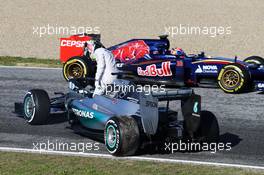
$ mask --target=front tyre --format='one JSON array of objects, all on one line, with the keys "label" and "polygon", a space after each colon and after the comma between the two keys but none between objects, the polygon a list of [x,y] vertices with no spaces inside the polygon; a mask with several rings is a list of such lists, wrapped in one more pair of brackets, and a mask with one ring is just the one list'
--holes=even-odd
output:
[{"label": "front tyre", "polygon": [[235,63],[224,66],[223,68],[222,68],[218,76],[218,84],[223,91],[227,93],[239,93],[245,91],[249,89],[250,79],[250,75],[249,73],[244,66],[241,65],[236,63]]},{"label": "front tyre", "polygon": [[46,121],[50,113],[50,100],[48,95],[46,91],[39,89],[32,89],[34,90],[30,90],[26,95],[24,99],[23,108],[24,109],[23,111],[25,120],[30,124],[34,125],[39,124],[44,124]]},{"label": "front tyre", "polygon": [[109,153],[110,153],[115,156],[125,156],[134,155],[136,152],[139,146],[139,140],[140,135],[138,125],[135,119],[131,117],[126,116],[123,116],[119,117],[113,117],[108,120],[105,126],[104,135],[104,139],[106,147]]}]

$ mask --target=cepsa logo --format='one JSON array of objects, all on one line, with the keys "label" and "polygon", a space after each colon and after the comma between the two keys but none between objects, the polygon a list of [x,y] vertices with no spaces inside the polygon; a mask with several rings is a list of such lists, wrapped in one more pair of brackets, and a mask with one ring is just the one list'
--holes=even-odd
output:
[{"label": "cepsa logo", "polygon": [[75,46],[76,47],[83,47],[85,42],[87,41],[82,41],[68,40],[61,40],[61,46],[71,47]]},{"label": "cepsa logo", "polygon": [[166,76],[172,76],[172,74],[170,66],[171,62],[163,62],[161,68],[157,68],[155,64],[153,64],[145,67],[147,68],[144,70],[140,67],[137,68],[137,71],[138,75],[143,76],[161,76],[159,77]]}]

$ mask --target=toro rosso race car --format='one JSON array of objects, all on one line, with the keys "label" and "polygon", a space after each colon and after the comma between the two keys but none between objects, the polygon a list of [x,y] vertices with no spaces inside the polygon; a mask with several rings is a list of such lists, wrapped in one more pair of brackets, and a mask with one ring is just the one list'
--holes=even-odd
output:
[{"label": "toro rosso race car", "polygon": [[[69,92],[65,94],[61,93],[55,93],[60,95],[51,99],[45,90],[38,89],[34,89],[27,92],[22,103],[15,103],[15,112],[23,114],[26,121],[30,124],[44,124],[52,113],[65,112],[72,129],[78,128],[78,132],[98,141],[104,142],[107,149],[111,154],[117,156],[134,155],[136,151],[144,147],[149,144],[156,144],[168,139],[184,140],[184,138],[197,143],[217,142],[219,135],[219,127],[216,117],[211,113],[207,111],[201,111],[201,97],[197,95],[190,89],[171,90],[151,92],[150,94],[146,94],[144,91],[140,92],[132,91],[123,91],[110,93],[106,95],[92,97],[92,88],[87,88],[87,81],[83,79],[75,79],[69,81]],[[169,104],[172,100],[176,100],[180,101],[182,114],[183,117],[179,118],[179,112],[170,109]],[[167,101],[167,105],[164,107],[159,106],[159,101]],[[134,85],[125,80],[127,85],[133,86]]]},{"label": "toro rosso race car", "polygon": [[[242,61],[236,58],[212,57],[206,56],[203,51],[199,54],[185,54],[181,48],[170,49],[170,43],[166,36],[160,36],[160,39],[133,39],[108,48],[113,54],[118,63],[117,66],[124,78],[129,78],[137,81],[141,83],[152,83],[152,82],[175,86],[198,86],[202,87],[215,86],[219,86],[224,92],[231,93],[238,93],[256,89],[257,90],[264,91],[264,59],[258,56],[251,56]],[[102,48],[103,46],[100,42],[100,35],[93,34],[75,35],[68,38],[61,38],[60,45],[60,59],[63,64],[63,74],[66,80],[73,77],[77,78],[84,77],[94,77],[96,70],[96,63],[90,59],[86,47],[86,41],[87,41],[92,39],[98,41]]]}]

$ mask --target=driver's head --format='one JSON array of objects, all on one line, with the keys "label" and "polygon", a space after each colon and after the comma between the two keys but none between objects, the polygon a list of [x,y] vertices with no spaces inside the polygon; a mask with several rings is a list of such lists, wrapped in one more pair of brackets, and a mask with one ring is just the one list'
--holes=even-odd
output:
[{"label": "driver's head", "polygon": [[90,39],[92,40],[87,41],[87,48],[90,54],[93,54],[95,50],[96,44],[95,40]]},{"label": "driver's head", "polygon": [[180,48],[176,47],[178,48],[172,48],[171,50],[171,54],[177,56],[184,56],[185,55],[184,51]]},{"label": "driver's head", "polygon": [[91,59],[94,60],[95,60],[95,58],[94,53],[96,49],[103,47],[103,46],[99,41],[92,39],[88,41],[87,42],[87,46],[86,46],[89,53]]}]

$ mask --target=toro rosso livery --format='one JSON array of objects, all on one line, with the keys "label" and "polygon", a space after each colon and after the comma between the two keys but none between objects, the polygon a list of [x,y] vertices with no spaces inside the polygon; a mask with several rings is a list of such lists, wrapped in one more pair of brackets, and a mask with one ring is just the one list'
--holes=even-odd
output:
[{"label": "toro rosso livery", "polygon": [[[188,141],[201,142],[217,142],[219,135],[219,129],[217,120],[213,114],[209,112],[201,111],[201,100],[200,96],[195,94],[191,89],[187,89],[166,91],[157,91],[147,95],[145,92],[129,92],[123,91],[111,93],[105,95],[92,97],[92,90],[86,87],[88,81],[83,79],[75,79],[69,81],[69,92],[65,94],[61,93],[59,97],[55,97],[50,99],[46,91],[39,89],[30,90],[25,96],[23,104],[15,103],[15,111],[19,113],[23,113],[24,117],[29,124],[44,124],[49,116],[53,113],[58,111],[65,112],[72,129],[78,128],[78,131],[94,139],[103,141],[108,151],[115,156],[131,155],[135,154],[138,149],[143,148],[146,144],[161,143],[168,139],[174,139],[178,140],[188,139]],[[180,101],[183,119],[178,118],[178,112],[170,109],[169,104],[171,100],[176,100]],[[159,104],[160,101],[167,101],[166,107],[161,107]],[[133,86],[130,82],[124,81],[128,85]]]},{"label": "toro rosso livery", "polygon": [[[212,57],[206,56],[203,51],[199,54],[185,54],[182,49],[178,48],[174,49],[170,49],[170,43],[166,36],[160,36],[160,39],[133,39],[117,45],[108,48],[113,54],[118,63],[117,66],[123,78],[130,78],[141,83],[161,83],[174,86],[199,86],[204,87],[218,85],[224,91],[228,93],[236,93],[243,92],[255,89],[263,91],[264,89],[264,59],[257,56],[251,56],[242,61],[236,58]],[[66,79],[73,77],[94,77],[96,69],[96,63],[89,58],[89,55],[86,50],[86,41],[92,40],[99,40],[101,36],[93,34],[91,35],[75,35],[68,38],[61,38],[61,60],[64,64],[63,70],[63,74]]]}]

